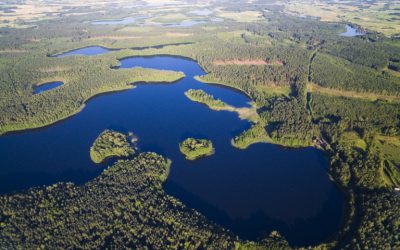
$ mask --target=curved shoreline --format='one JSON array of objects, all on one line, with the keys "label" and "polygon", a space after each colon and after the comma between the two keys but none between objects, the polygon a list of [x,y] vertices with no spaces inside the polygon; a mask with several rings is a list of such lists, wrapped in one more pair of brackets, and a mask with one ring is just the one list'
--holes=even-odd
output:
[{"label": "curved shoreline", "polygon": [[[241,89],[227,84],[225,83],[219,82],[207,81],[200,78],[203,77],[199,75],[194,77],[195,79],[196,80],[202,83],[207,84],[218,86],[223,86],[234,91],[238,93],[244,94],[250,101],[254,101],[248,93]],[[205,76],[210,73],[205,72],[207,73],[206,74],[202,76]]]},{"label": "curved shoreline", "polygon": [[[169,82],[164,81],[160,82],[154,82],[138,81],[128,84],[124,87],[117,89],[106,91],[100,92],[86,99],[80,107],[74,112],[53,122],[41,125],[9,131],[6,132],[0,135],[7,135],[15,133],[21,133],[29,131],[44,129],[47,127],[52,126],[69,118],[79,113],[83,110],[90,100],[101,96],[111,94],[128,90],[135,88],[135,86],[143,84],[168,84],[175,83],[183,79],[186,76],[183,76],[175,81]],[[143,55],[129,56],[116,59],[119,61],[130,58],[141,58],[145,57],[149,58],[161,56],[170,57],[174,57],[192,61],[198,64],[202,71],[206,73],[202,66],[195,59],[188,57],[176,55],[162,54],[156,54],[152,55],[148,55],[142,56]],[[223,83],[215,83],[204,81],[195,77],[196,80],[205,84],[218,85],[231,89],[244,94],[251,100],[251,99],[243,90],[232,87]],[[334,244],[335,239],[340,236],[343,229],[341,226],[338,232],[337,232],[332,236],[328,238],[333,239],[325,243],[323,242],[320,244]],[[265,142],[272,144],[288,148],[284,146],[270,142]],[[339,185],[333,180],[331,181],[335,184],[335,187]],[[341,193],[348,194],[341,189],[340,188]],[[350,205],[346,202],[347,208]],[[306,148],[301,146],[298,148]],[[343,215],[346,217],[346,214]],[[120,68],[120,66],[117,67]]]},{"label": "curved shoreline", "polygon": [[[152,82],[140,81],[131,83],[124,88],[116,89],[108,91],[97,93],[83,101],[83,105],[81,106],[75,111],[57,120],[42,124],[23,127],[17,128],[16,129],[0,131],[0,136],[8,135],[14,133],[22,133],[26,131],[38,130],[50,126],[54,125],[67,119],[77,114],[83,110],[86,105],[91,99],[104,94],[111,94],[115,92],[119,92],[123,91],[128,90],[133,86],[137,84],[142,84],[146,83],[151,84],[174,83],[180,80],[186,76],[184,76],[172,82]],[[115,58],[120,64],[116,66],[110,66],[111,69],[120,69],[121,64],[120,63],[121,60],[132,58],[140,58],[165,57],[171,57],[178,58],[194,62],[199,66],[204,73],[204,75],[209,74],[200,63],[195,59],[190,57],[179,55],[165,53],[163,54],[139,55],[132,55]],[[223,86],[236,92],[244,94],[251,102],[251,98],[244,90],[227,85],[223,83],[209,82],[199,79],[199,76],[195,76],[194,79],[202,83],[219,86]],[[113,51],[119,51],[124,49],[122,48],[114,49],[105,47],[100,45],[92,45],[70,50],[57,54],[48,56],[51,57],[58,58],[58,56],[72,51],[92,47],[94,46],[99,47]]]},{"label": "curved shoreline", "polygon": [[[160,54],[156,54],[140,55],[130,55],[121,57],[117,57],[116,60],[120,61],[133,58],[145,58],[164,57],[169,57],[181,59],[189,61],[194,62],[199,66],[204,73],[206,73],[206,71],[204,69],[196,59],[190,57],[172,54],[164,53]],[[120,65],[116,66],[111,67],[113,68],[120,68]]]},{"label": "curved shoreline", "polygon": [[[238,93],[244,94],[251,101],[253,101],[251,97],[248,93],[241,89],[224,83],[207,81],[200,78],[203,76],[205,76],[211,72],[208,72],[200,62],[194,58],[187,56],[173,54],[163,53],[161,54],[137,55],[128,55],[130,56],[117,57],[116,60],[121,61],[126,59],[135,58],[144,58],[165,57],[170,57],[187,60],[193,62],[194,62],[200,67],[204,74],[202,75],[198,75],[194,76],[194,79],[202,83],[212,85],[219,86],[223,86]],[[120,64],[116,66],[112,66],[109,68],[115,69],[119,69],[121,65]]]},{"label": "curved shoreline", "polygon": [[[50,55],[46,55],[49,57],[56,58],[61,58],[59,57],[63,55],[75,51],[85,49],[93,47],[98,47],[103,49],[108,50],[108,52],[101,54],[97,54],[100,55],[107,54],[116,51],[128,50],[137,51],[141,51],[149,49],[161,49],[168,46],[173,46],[190,45],[196,43],[194,42],[184,42],[180,43],[176,43],[162,44],[150,46],[146,46],[128,47],[124,48],[118,47],[120,48],[114,48],[108,47],[104,45],[100,45],[96,44],[84,46],[85,47],[80,47],[59,52],[55,54]],[[83,55],[75,54],[78,56],[86,56],[88,55]],[[156,55],[160,55],[162,54],[158,54]],[[118,57],[117,60],[119,60]],[[72,56],[74,55],[69,55]],[[97,55],[92,55],[95,56]],[[189,59],[191,58],[186,58]]]},{"label": "curved shoreline", "polygon": [[[119,51],[123,49],[124,48],[110,48],[105,46],[99,45],[88,45],[83,47],[72,49],[65,51],[60,52],[55,54],[49,55],[46,56],[53,58],[60,58],[61,55],[67,54],[71,52],[83,49],[85,49],[93,47],[98,47],[107,50],[109,50],[109,52],[115,51]],[[76,54],[76,56],[85,56],[87,55],[82,55]],[[94,54],[93,56],[95,56]]]},{"label": "curved shoreline", "polygon": [[80,113],[92,99],[102,96],[125,91],[133,89],[138,85],[153,84],[173,84],[185,78],[185,74],[183,76],[176,80],[170,82],[162,81],[158,82],[154,82],[138,81],[127,84],[125,88],[116,89],[97,93],[95,95],[91,96],[85,100],[84,101],[82,105],[75,111],[70,114],[59,119],[55,121],[43,124],[43,125],[32,126],[24,128],[17,129],[15,130],[11,130],[0,133],[0,136],[5,136],[13,134],[19,134],[30,131],[40,130],[55,125],[68,119]]}]

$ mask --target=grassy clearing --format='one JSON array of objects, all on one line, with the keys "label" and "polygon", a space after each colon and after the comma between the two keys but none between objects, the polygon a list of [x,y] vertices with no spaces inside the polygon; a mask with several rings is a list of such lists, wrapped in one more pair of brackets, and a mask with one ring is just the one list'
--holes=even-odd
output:
[{"label": "grassy clearing", "polygon": [[[227,42],[231,42],[244,43],[243,38],[242,40],[242,36],[246,31],[244,30],[237,30],[233,31],[228,31],[218,32],[217,35],[218,39],[220,39]],[[210,28],[209,26],[208,28]]]},{"label": "grassy clearing", "polygon": [[396,136],[392,136],[376,135],[372,143],[371,149],[379,153],[383,158],[388,160],[394,163],[395,165],[400,166],[400,137]]},{"label": "grassy clearing", "polygon": [[193,36],[193,33],[176,32],[175,32],[169,32],[165,33],[165,36],[170,37],[188,37]]},{"label": "grassy clearing", "polygon": [[[128,2],[124,0],[111,1],[113,0],[105,0],[101,1],[89,0],[85,1],[84,7],[80,1],[70,0],[61,1],[37,0],[27,0],[25,1],[12,1],[17,3],[10,3],[9,7],[14,7],[12,12],[7,13],[0,10],[0,27],[26,28],[35,26],[34,24],[30,24],[30,22],[45,20],[50,20],[58,18],[62,14],[67,16],[78,15],[84,15],[94,13],[103,8],[108,4],[112,3],[114,7]],[[69,8],[85,8],[86,12],[69,13]]]},{"label": "grassy clearing", "polygon": [[156,28],[157,27],[147,26],[128,26],[120,29],[118,29],[117,33],[131,33],[136,35],[138,33],[148,33],[155,30]]},{"label": "grassy clearing", "polygon": [[239,58],[241,59],[237,59],[225,60],[217,59],[213,61],[213,64],[218,66],[237,65],[248,66],[255,65],[264,66],[268,65],[283,66],[283,62],[279,61],[268,61],[260,59],[245,59]]},{"label": "grassy clearing", "polygon": [[223,18],[230,19],[239,22],[247,22],[245,23],[255,22],[263,20],[262,13],[258,11],[250,11],[236,12],[232,12],[219,10],[216,12],[216,16]]},{"label": "grassy clearing", "polygon": [[389,36],[395,35],[400,33],[400,22],[394,18],[399,15],[400,11],[399,12],[400,3],[395,1],[391,2],[379,0],[369,2],[339,1],[336,2],[319,0],[315,1],[311,0],[295,0],[293,1],[288,1],[285,6],[285,11],[290,14],[318,17],[323,21],[336,22],[349,22],[357,24],[365,28],[373,31],[377,31]]},{"label": "grassy clearing", "polygon": [[364,99],[372,101],[381,100],[385,100],[391,102],[400,102],[400,97],[396,96],[385,95],[374,93],[364,93],[353,91],[340,90],[331,88],[322,87],[316,84],[310,82],[309,87],[310,91],[333,96]]},{"label": "grassy clearing", "polygon": [[360,149],[364,151],[367,149],[367,145],[365,141],[359,136],[359,134],[354,131],[347,131],[349,132],[344,132],[339,139],[339,143],[342,145],[357,149]]},{"label": "grassy clearing", "polygon": [[383,68],[383,71],[387,72],[397,77],[400,77],[400,71],[398,71],[390,69],[386,66],[386,67]]},{"label": "grassy clearing", "polygon": [[[267,46],[271,46],[272,44],[272,39],[268,36],[264,36],[258,35],[248,31],[241,29],[237,29],[239,30],[227,31],[221,31],[217,33],[217,37],[221,40],[226,42],[230,42],[240,44],[252,43],[255,44]],[[214,27],[210,27],[208,26],[203,28],[206,30],[214,30],[218,28]]]},{"label": "grassy clearing", "polygon": [[166,24],[171,23],[178,23],[191,18],[181,13],[172,13],[170,14],[163,15],[152,19],[147,20],[150,22],[162,23]]},{"label": "grassy clearing", "polygon": [[291,90],[289,86],[279,86],[272,84],[268,85],[258,85],[254,88],[256,88],[258,92],[263,93],[263,95],[267,97],[278,96],[289,96],[291,92]]}]

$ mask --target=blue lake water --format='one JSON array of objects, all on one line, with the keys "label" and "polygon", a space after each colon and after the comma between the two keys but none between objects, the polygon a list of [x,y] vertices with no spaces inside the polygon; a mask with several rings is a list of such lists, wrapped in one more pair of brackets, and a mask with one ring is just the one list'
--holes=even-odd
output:
[{"label": "blue lake water", "polygon": [[[176,23],[170,23],[152,22],[145,24],[145,19],[149,17],[143,16],[141,16],[136,19],[131,17],[123,18],[124,19],[108,20],[96,20],[91,22],[91,24],[96,25],[122,25],[131,24],[136,22],[141,25],[154,25],[158,26],[175,27],[189,27],[200,24],[206,23],[205,21],[197,20],[184,20],[180,22]],[[201,13],[197,15],[204,15],[205,12],[199,12]]]},{"label": "blue lake water", "polygon": [[57,81],[58,82],[54,82],[44,83],[40,85],[35,87],[33,93],[33,94],[37,94],[48,91],[55,88],[62,86],[65,83],[61,82]]},{"label": "blue lake water", "polygon": [[172,27],[189,27],[200,24],[206,23],[205,21],[191,20],[185,20],[180,23],[178,24],[168,24],[165,26]]},{"label": "blue lake water", "polygon": [[[76,55],[88,56],[92,56],[106,54],[111,52],[121,50],[119,49],[112,49],[99,46],[88,46],[88,47],[76,49],[65,52],[61,54],[53,55],[54,56],[60,58]],[[133,47],[129,49],[136,50],[157,49],[160,49],[167,46],[175,46],[191,44],[191,42],[183,42],[179,43],[170,43],[158,45],[151,46]]]},{"label": "blue lake water", "polygon": [[[167,193],[176,197],[189,206],[197,210],[213,221],[227,228],[244,239],[256,239],[275,230],[280,231],[292,245],[309,245],[326,240],[338,230],[342,216],[343,196],[329,179],[327,174],[328,158],[320,151],[313,148],[289,149],[269,144],[256,144],[245,150],[239,150],[232,147],[230,143],[231,138],[250,127],[250,123],[239,119],[236,113],[224,111],[213,111],[203,105],[190,101],[183,93],[190,88],[201,89],[230,104],[238,107],[247,106],[250,100],[243,94],[221,86],[204,84],[197,81],[192,77],[205,73],[196,62],[176,57],[159,56],[129,58],[121,60],[121,68],[142,67],[183,71],[187,77],[177,82],[170,84],[138,84],[136,88],[122,92],[103,95],[90,100],[82,112],[66,120],[42,129],[4,135],[0,137],[0,193],[6,193],[34,186],[51,184],[60,181],[71,181],[77,183],[83,183],[100,174],[104,167],[93,164],[89,157],[89,149],[96,137],[105,129],[114,129],[124,132],[133,131],[139,138],[138,146],[143,151],[153,151],[159,153],[172,160],[170,175],[164,186]],[[216,151],[214,155],[194,161],[186,161],[179,151],[179,143],[187,137],[207,138],[212,140]]]},{"label": "blue lake water", "polygon": [[135,18],[129,17],[126,18],[113,20],[98,20],[91,22],[92,24],[97,25],[119,25],[130,24],[135,22]]},{"label": "blue lake water", "polygon": [[346,32],[341,33],[340,36],[351,37],[362,35],[365,35],[365,32],[363,32],[349,25],[346,25]]},{"label": "blue lake water", "polygon": [[87,47],[73,50],[63,53],[59,55],[56,55],[56,57],[61,58],[69,56],[78,55],[92,56],[104,54],[108,53],[113,50],[104,47],[98,46],[89,46],[91,47]]}]

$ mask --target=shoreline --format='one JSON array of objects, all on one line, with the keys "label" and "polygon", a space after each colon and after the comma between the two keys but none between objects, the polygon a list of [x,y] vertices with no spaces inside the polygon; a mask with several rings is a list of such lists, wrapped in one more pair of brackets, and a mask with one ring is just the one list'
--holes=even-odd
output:
[{"label": "shoreline", "polygon": [[62,122],[80,113],[92,99],[105,95],[112,94],[129,90],[134,89],[137,85],[152,84],[173,84],[185,78],[184,73],[181,77],[173,81],[169,82],[164,81],[156,82],[137,81],[127,84],[126,87],[122,87],[118,89],[108,90],[97,93],[84,100],[83,104],[76,110],[68,115],[64,116],[57,120],[39,125],[35,125],[31,126],[23,127],[11,130],[5,130],[4,132],[0,132],[0,137],[9,135],[14,134],[18,134],[30,131],[44,129],[51,126],[55,125],[60,122]]}]

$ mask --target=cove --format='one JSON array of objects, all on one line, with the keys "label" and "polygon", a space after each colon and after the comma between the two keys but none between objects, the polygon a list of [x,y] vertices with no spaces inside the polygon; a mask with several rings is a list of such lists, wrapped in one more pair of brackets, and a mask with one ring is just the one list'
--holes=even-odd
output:
[{"label": "cove", "polygon": [[[294,246],[316,244],[328,239],[339,229],[342,216],[343,196],[329,179],[327,173],[328,159],[322,152],[314,148],[288,149],[270,144],[254,144],[246,150],[239,150],[232,147],[230,141],[233,136],[250,127],[251,123],[239,119],[236,113],[223,111],[213,111],[203,105],[190,101],[183,93],[189,89],[202,89],[227,103],[237,107],[247,106],[250,100],[242,93],[221,86],[204,84],[197,81],[192,77],[205,74],[195,61],[170,56],[158,56],[154,57],[134,57],[121,60],[120,68],[142,67],[182,71],[187,76],[174,84],[137,84],[136,88],[122,92],[106,94],[92,99],[80,113],[55,125],[36,130],[9,134],[0,137],[0,193],[7,193],[36,186],[52,184],[59,181],[71,181],[77,183],[83,183],[97,176],[107,165],[98,166],[91,162],[89,155],[89,149],[96,137],[105,129],[114,129],[123,132],[133,131],[139,138],[138,146],[143,151],[154,151],[172,160],[172,164],[169,176],[164,186],[166,192],[182,201],[189,207],[195,209],[212,221],[225,227],[244,239],[255,240],[277,229]],[[216,151],[214,155],[193,162],[185,160],[183,155],[179,151],[179,143],[188,137],[200,137],[212,140]]]},{"label": "cove", "polygon": [[57,82],[53,82],[45,83],[38,85],[34,88],[33,94],[37,94],[48,91],[52,89],[54,89],[63,85],[65,83],[58,81]]}]

